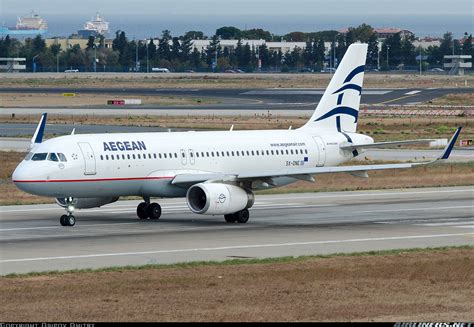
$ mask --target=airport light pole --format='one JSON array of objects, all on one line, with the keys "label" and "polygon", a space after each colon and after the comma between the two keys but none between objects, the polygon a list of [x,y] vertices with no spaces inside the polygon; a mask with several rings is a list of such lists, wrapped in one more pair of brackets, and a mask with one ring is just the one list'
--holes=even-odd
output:
[{"label": "airport light pole", "polygon": [[387,66],[387,70],[389,70],[389,50],[390,46],[388,45],[386,45],[386,56]]},{"label": "airport light pole", "polygon": [[96,54],[97,46],[94,42],[93,48],[94,46],[94,63],[93,68],[94,66],[94,71],[96,74],[97,70],[97,56]]},{"label": "airport light pole", "polygon": [[149,73],[149,51],[148,47],[149,49],[148,39],[145,40],[146,48],[146,59],[147,69],[147,73]]},{"label": "airport light pole", "polygon": [[36,55],[32,58],[33,67],[33,71],[35,74],[36,70],[36,66],[35,59],[40,55],[38,54]]},{"label": "airport light pole", "polygon": [[422,74],[422,54],[421,41],[421,37],[419,40],[419,46],[420,62],[419,67],[420,73],[420,77]]}]

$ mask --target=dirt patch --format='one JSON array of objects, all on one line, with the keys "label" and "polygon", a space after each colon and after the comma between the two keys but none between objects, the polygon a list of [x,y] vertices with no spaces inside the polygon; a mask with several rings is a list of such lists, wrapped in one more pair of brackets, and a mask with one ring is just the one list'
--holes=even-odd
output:
[{"label": "dirt patch", "polygon": [[44,278],[33,277],[1,278],[0,316],[7,321],[470,321],[474,320],[474,305],[472,301],[472,286],[474,282],[474,251],[471,247],[462,249],[432,250],[373,256],[339,256],[327,258],[306,258],[277,263],[263,263],[172,268],[129,270],[90,273],[67,273],[48,276]]},{"label": "dirt patch", "polygon": [[447,94],[439,98],[434,99],[429,101],[430,104],[437,105],[447,105],[468,106],[474,106],[474,93],[465,93],[463,94]]},{"label": "dirt patch", "polygon": [[[316,88],[326,88],[333,74],[254,74],[250,73],[242,74],[208,74],[204,73],[186,74],[178,73],[174,74],[145,74],[83,73],[74,75],[49,73],[36,73],[33,78],[31,74],[1,74],[0,87],[83,87],[106,88],[111,87],[134,88],[276,88]],[[364,74],[364,87],[381,88],[424,88],[439,87],[443,88],[466,87],[474,87],[474,75],[456,76],[450,76],[406,74]]]}]

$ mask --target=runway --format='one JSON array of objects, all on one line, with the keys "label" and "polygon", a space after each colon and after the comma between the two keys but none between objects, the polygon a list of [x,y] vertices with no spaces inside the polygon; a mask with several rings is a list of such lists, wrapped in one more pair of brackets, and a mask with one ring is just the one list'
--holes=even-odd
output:
[{"label": "runway", "polygon": [[134,215],[138,201],[122,201],[97,209],[80,210],[76,211],[77,225],[71,228],[60,227],[58,220],[64,209],[54,205],[9,206],[0,207],[0,242],[1,246],[0,271],[1,275],[23,272],[132,265],[157,264],[197,261],[293,256],[420,247],[432,247],[454,245],[474,245],[474,187],[452,187],[397,190],[268,195],[259,195],[254,207],[250,209],[251,218],[247,224],[227,224],[221,216],[198,216],[190,213],[183,199],[159,200],[163,208],[163,214],[159,221],[141,221]]},{"label": "runway", "polygon": [[[0,87],[0,93],[15,93],[32,94],[36,93],[59,94],[65,93],[88,94],[108,94],[118,97],[126,95],[143,96],[147,95],[187,97],[196,98],[211,98],[221,100],[221,104],[193,105],[161,106],[142,106],[138,108],[147,108],[157,110],[169,109],[178,110],[186,110],[190,108],[212,110],[264,110],[268,109],[279,110],[285,110],[289,107],[304,107],[298,109],[314,109],[315,105],[319,101],[325,90],[324,88],[268,88],[264,89],[240,88],[224,88],[220,89],[192,88],[81,88],[55,87],[36,87],[32,88],[20,87]],[[400,105],[427,102],[435,98],[454,93],[471,93],[473,89],[466,87],[462,88],[381,88],[363,88],[361,95],[361,104],[393,104]],[[56,106],[52,105],[51,110]]]}]

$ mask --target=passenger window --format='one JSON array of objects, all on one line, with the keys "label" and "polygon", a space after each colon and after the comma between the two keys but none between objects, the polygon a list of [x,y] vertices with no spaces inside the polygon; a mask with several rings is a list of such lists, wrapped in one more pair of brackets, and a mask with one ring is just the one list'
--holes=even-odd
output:
[{"label": "passenger window", "polygon": [[293,155],[294,154],[292,149],[291,148],[290,153]]},{"label": "passenger window", "polygon": [[266,154],[269,155],[269,150],[266,150]]},{"label": "passenger window", "polygon": [[244,156],[245,154],[245,152],[243,151],[241,151],[241,155]]},{"label": "passenger window", "polygon": [[230,152],[232,153],[232,156],[234,156],[234,151]]},{"label": "passenger window", "polygon": [[257,149],[256,151],[256,155],[258,156],[259,155],[259,151]]},{"label": "passenger window", "polygon": [[211,156],[214,157],[214,152],[211,152]]},{"label": "passenger window", "polygon": [[136,158],[135,154],[132,154],[132,158],[135,159],[136,159]]},{"label": "passenger window", "polygon": [[308,150],[306,148],[305,150],[305,154],[308,154]]},{"label": "passenger window", "polygon": [[100,159],[103,160],[103,155],[100,155]]},{"label": "passenger window", "polygon": [[157,156],[156,153],[153,154],[155,160],[156,158],[157,160]]},{"label": "passenger window", "polygon": [[251,153],[253,157],[254,155],[254,151],[252,149]]},{"label": "passenger window", "polygon": [[226,153],[229,158],[230,154],[228,150]]},{"label": "passenger window", "polygon": [[174,152],[174,157],[177,158],[178,157],[176,152],[175,154]]},{"label": "passenger window", "polygon": [[248,151],[246,151],[247,156],[250,156],[250,152]]},{"label": "passenger window", "polygon": [[288,155],[289,154],[289,150],[286,150],[286,154]]},{"label": "passenger window", "polygon": [[199,157],[199,152],[196,152],[196,157]]},{"label": "passenger window", "polygon": [[114,155],[111,155],[111,160],[114,160]]},{"label": "passenger window", "polygon": [[130,159],[130,154],[127,154],[127,158]]},{"label": "passenger window", "polygon": [[122,159],[125,160],[125,156],[126,155],[122,154]]},{"label": "passenger window", "polygon": [[109,159],[108,155],[105,156],[106,160],[110,160]]},{"label": "passenger window", "polygon": [[49,161],[58,162],[59,160],[56,154],[55,153],[51,153],[48,155],[48,159]]},{"label": "passenger window", "polygon": [[163,154],[165,159],[167,158],[167,154],[165,153]]},{"label": "passenger window", "polygon": [[223,150],[221,153],[222,158],[223,157],[225,156],[225,152]]},{"label": "passenger window", "polygon": [[236,155],[239,156],[239,151],[236,151]]},{"label": "passenger window", "polygon": [[279,154],[279,150],[275,150],[277,156]]},{"label": "passenger window", "polygon": [[139,154],[137,154],[138,159],[141,159],[141,155]]},{"label": "passenger window", "polygon": [[48,153],[37,153],[33,155],[31,160],[34,161],[41,161],[46,160],[47,154]]},{"label": "passenger window", "polygon": [[194,157],[193,152],[190,152],[190,157],[193,158]]},{"label": "passenger window", "polygon": [[219,157],[219,152],[216,152],[216,156]]}]

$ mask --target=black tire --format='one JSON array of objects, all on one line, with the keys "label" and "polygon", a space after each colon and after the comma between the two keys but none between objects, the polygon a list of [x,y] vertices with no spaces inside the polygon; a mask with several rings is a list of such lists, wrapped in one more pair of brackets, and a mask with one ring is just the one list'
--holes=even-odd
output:
[{"label": "black tire", "polygon": [[150,219],[159,219],[161,215],[161,206],[157,203],[151,203],[147,208],[147,214]]},{"label": "black tire", "polygon": [[61,226],[67,226],[67,224],[66,220],[68,216],[66,215],[62,215],[60,218],[60,222]]},{"label": "black tire", "polygon": [[228,214],[224,215],[225,221],[228,223],[234,223],[236,222],[236,218],[234,213],[230,214]]},{"label": "black tire", "polygon": [[74,216],[73,215],[69,215],[68,217],[67,215],[66,222],[67,226],[72,226],[70,227],[74,226],[76,221]]},{"label": "black tire", "polygon": [[235,214],[236,220],[239,223],[247,223],[247,222],[249,219],[249,213],[248,209],[245,209],[240,211]]},{"label": "black tire", "polygon": [[146,202],[141,202],[137,207],[137,216],[141,219],[147,219],[148,217],[147,209],[148,205]]}]

